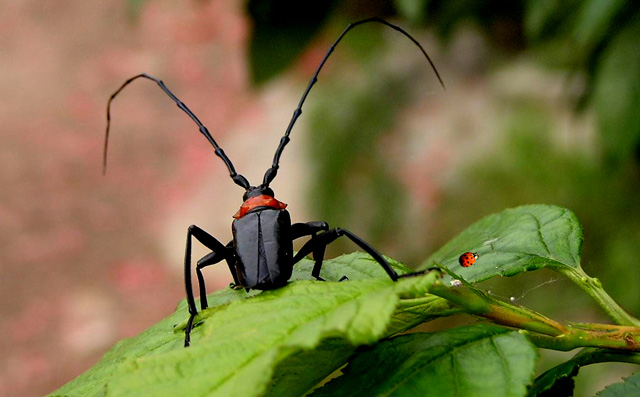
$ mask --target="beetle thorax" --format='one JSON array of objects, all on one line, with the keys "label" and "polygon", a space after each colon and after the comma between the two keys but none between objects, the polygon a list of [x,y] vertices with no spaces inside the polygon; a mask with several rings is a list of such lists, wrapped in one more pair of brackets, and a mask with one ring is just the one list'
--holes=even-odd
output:
[{"label": "beetle thorax", "polygon": [[270,208],[278,210],[286,209],[287,204],[281,202],[274,198],[273,196],[264,194],[259,195],[251,196],[245,200],[240,208],[237,213],[233,216],[235,219],[239,219],[243,217],[250,212],[256,209],[261,208]]}]

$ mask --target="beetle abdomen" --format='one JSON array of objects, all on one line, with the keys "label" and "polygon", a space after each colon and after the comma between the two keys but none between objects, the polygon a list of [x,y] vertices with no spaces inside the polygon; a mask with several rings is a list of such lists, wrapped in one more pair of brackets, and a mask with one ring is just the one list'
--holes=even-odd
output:
[{"label": "beetle abdomen", "polygon": [[292,274],[292,258],[293,248],[290,234],[291,222],[289,213],[285,210],[276,210],[267,208],[254,211],[234,221],[232,226],[235,250],[238,260],[236,265],[239,278],[245,288],[265,290],[278,288],[286,283]]}]

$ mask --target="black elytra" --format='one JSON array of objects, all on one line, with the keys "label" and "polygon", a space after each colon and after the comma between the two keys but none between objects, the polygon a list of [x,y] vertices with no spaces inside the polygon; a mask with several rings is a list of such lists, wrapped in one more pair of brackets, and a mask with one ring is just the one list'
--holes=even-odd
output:
[{"label": "black elytra", "polygon": [[[237,173],[231,161],[196,115],[166,87],[163,81],[144,73],[128,78],[111,96],[107,105],[107,121],[103,157],[103,173],[106,173],[111,101],[128,85],[139,77],[153,81],[191,118],[225,164],[233,181],[245,190],[243,197],[243,205],[232,223],[233,240],[225,245],[196,225],[189,226],[187,233],[184,266],[185,291],[190,315],[185,331],[185,347],[190,346],[190,335],[197,310],[193,291],[191,254],[193,237],[211,251],[197,262],[195,268],[200,294],[201,310],[208,307],[205,282],[202,269],[225,260],[235,281],[232,286],[239,288],[265,290],[276,289],[286,284],[291,276],[294,264],[309,254],[313,254],[315,264],[311,275],[319,280],[326,246],[341,236],[345,236],[370,255],[386,272],[394,282],[401,277],[418,275],[422,272],[399,276],[380,253],[366,242],[346,229],[336,228],[330,229],[328,224],[322,221],[299,223],[292,223],[285,204],[275,199],[274,192],[269,186],[277,174],[281,155],[289,140],[290,133],[296,121],[302,112],[302,107],[322,68],[337,45],[348,32],[356,26],[371,22],[380,23],[401,33],[419,48],[427,60],[443,88],[444,84],[435,66],[421,45],[403,29],[380,18],[369,18],[349,24],[327,52],[305,90],[282,138],[276,150],[271,167],[266,171],[261,186],[252,186],[244,176]],[[293,240],[303,237],[311,237],[294,257]]]}]

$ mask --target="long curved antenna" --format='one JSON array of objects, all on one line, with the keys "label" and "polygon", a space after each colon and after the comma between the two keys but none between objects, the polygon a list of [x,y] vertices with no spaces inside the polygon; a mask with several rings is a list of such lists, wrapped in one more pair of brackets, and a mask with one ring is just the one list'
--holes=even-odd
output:
[{"label": "long curved antenna", "polygon": [[276,176],[279,165],[280,157],[284,148],[290,140],[289,135],[297,119],[302,113],[301,109],[311,89],[317,81],[319,73],[337,45],[350,30],[359,25],[371,22],[377,22],[387,26],[401,33],[413,42],[421,51],[429,63],[442,87],[445,89],[444,83],[437,69],[425,50],[414,38],[401,28],[382,19],[377,17],[373,17],[355,22],[348,25],[347,27],[334,43],[328,50],[302,96],[297,108],[295,110],[284,135],[281,139],[278,147],[275,153],[272,165],[266,172],[263,179],[263,186],[267,187]]},{"label": "long curved antenna", "polygon": [[108,143],[110,127],[110,108],[112,100],[129,84],[139,78],[145,78],[156,82],[161,89],[175,102],[177,106],[187,114],[197,125],[200,131],[207,139],[215,149],[215,154],[223,160],[229,171],[231,177],[235,183],[246,190],[250,187],[248,180],[242,175],[237,173],[231,161],[217,143],[211,135],[208,130],[188,107],[173,94],[165,85],[162,81],[145,73],[130,78],[123,83],[111,96],[107,105],[107,123],[105,137],[103,156],[103,174],[106,174]]}]

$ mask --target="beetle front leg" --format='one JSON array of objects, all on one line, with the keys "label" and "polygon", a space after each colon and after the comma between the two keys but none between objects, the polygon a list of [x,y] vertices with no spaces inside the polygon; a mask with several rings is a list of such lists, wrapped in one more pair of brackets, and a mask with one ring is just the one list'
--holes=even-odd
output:
[{"label": "beetle front leg", "polygon": [[[191,256],[192,248],[192,236],[205,246],[213,251],[212,254],[206,256],[199,261],[199,263],[205,261],[210,265],[221,261],[229,256],[227,248],[215,238],[202,229],[195,225],[191,225],[188,229],[185,251],[184,269],[185,289],[190,317],[185,330],[185,341],[184,346],[188,347],[190,343],[190,334],[193,327],[193,322],[197,312],[193,291],[192,282]],[[203,309],[207,307],[206,296],[206,291],[204,283],[204,279],[200,269],[197,268],[201,297],[204,296]]]}]

